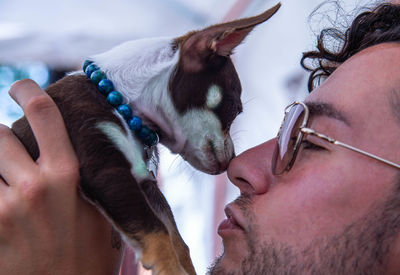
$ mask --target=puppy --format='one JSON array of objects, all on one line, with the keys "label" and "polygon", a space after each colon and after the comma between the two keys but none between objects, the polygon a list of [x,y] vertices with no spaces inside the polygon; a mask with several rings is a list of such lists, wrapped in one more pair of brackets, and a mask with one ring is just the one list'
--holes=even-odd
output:
[{"label": "puppy", "polygon": [[[212,26],[199,31],[194,31],[175,39],[166,38],[146,39],[127,42],[105,53],[93,56],[85,64],[85,72],[69,75],[52,85],[46,90],[59,107],[80,162],[81,183],[80,188],[82,195],[97,207],[119,233],[127,244],[134,248],[144,267],[153,270],[154,274],[195,274],[187,247],[179,234],[170,208],[157,186],[155,174],[158,160],[156,146],[158,140],[175,153],[179,154],[194,167],[209,174],[223,173],[235,153],[229,131],[232,121],[243,109],[240,101],[241,89],[240,81],[230,58],[232,51],[254,27],[270,18],[280,8],[280,4],[257,16]],[[38,147],[25,117],[13,123],[12,129],[35,160],[39,157]]]}]

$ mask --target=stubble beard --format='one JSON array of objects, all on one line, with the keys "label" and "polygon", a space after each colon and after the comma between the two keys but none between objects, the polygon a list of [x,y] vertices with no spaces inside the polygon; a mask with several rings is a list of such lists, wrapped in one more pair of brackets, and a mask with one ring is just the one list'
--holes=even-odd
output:
[{"label": "stubble beard", "polygon": [[251,203],[249,198],[236,200],[245,214],[250,217],[249,222],[250,226],[246,232],[247,247],[248,255],[241,261],[240,268],[233,270],[228,270],[223,267],[222,262],[224,255],[219,256],[209,269],[208,275],[229,275],[302,274],[385,274],[387,263],[387,255],[397,236],[400,228],[400,188],[382,204],[374,207],[362,218],[349,225],[340,233],[328,238],[314,239],[305,249],[292,246],[274,241],[262,242],[258,239],[257,228],[251,222],[254,218],[254,213],[248,210]]}]

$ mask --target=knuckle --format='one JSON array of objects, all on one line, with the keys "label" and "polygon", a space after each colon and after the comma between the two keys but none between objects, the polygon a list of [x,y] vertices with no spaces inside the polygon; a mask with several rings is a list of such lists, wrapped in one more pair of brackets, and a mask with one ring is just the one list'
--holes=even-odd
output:
[{"label": "knuckle", "polygon": [[75,169],[75,168],[73,169],[65,169],[59,174],[60,176],[61,181],[69,185],[79,182],[80,178],[80,174],[79,169]]},{"label": "knuckle", "polygon": [[39,114],[47,115],[57,109],[55,104],[50,97],[44,94],[45,95],[38,95],[34,96],[27,101],[22,107],[23,107],[24,111],[27,115],[37,114],[41,115]]},{"label": "knuckle", "polygon": [[72,179],[73,180],[78,180],[80,177],[80,172],[79,165],[77,164],[71,164],[66,168],[68,178]]},{"label": "knuckle", "polygon": [[42,166],[46,174],[55,174],[53,173],[64,175],[69,175],[74,176],[78,173],[79,173],[80,166],[78,160],[68,156],[60,156],[59,159],[55,160],[56,161],[46,163]]},{"label": "knuckle", "polygon": [[56,164],[52,164],[43,168],[47,178],[49,182],[56,184],[59,186],[63,186],[68,189],[72,187],[75,188],[77,183],[80,179],[80,174],[79,165],[73,162],[65,162]]},{"label": "knuckle", "polygon": [[44,183],[39,180],[35,179],[31,179],[27,180],[23,180],[18,184],[19,190],[18,190],[22,200],[27,204],[33,206],[31,205],[36,205],[44,200],[48,192],[48,186]]}]

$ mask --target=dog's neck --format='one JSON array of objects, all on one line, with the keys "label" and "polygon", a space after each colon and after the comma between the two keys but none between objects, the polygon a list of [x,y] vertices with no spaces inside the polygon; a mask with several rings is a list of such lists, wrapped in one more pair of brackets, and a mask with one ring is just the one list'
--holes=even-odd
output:
[{"label": "dog's neck", "polygon": [[105,53],[90,58],[106,73],[108,79],[113,82],[116,90],[122,93],[132,107],[136,115],[140,116],[146,124],[158,132],[161,132],[162,143],[168,146],[171,151],[175,153],[180,153],[183,149],[185,143],[185,139],[180,131],[180,127],[175,127],[174,123],[179,117],[174,107],[168,92],[169,82],[179,60],[179,49],[172,46],[173,38],[153,38],[133,41],[125,43]]}]

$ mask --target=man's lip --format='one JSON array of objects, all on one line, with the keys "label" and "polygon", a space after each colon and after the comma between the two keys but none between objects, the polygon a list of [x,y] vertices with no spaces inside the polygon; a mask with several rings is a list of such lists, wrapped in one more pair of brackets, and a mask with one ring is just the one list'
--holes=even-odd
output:
[{"label": "man's lip", "polygon": [[240,223],[238,221],[237,217],[233,211],[232,210],[231,206],[228,205],[225,209],[226,219],[222,221],[218,228],[218,234],[223,234],[224,232],[228,232],[234,230],[239,230],[243,231],[244,230]]}]

